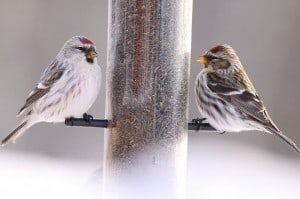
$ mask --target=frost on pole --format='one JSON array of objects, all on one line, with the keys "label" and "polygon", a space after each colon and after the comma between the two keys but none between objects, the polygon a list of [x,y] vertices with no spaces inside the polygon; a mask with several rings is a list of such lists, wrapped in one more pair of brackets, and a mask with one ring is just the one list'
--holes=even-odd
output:
[{"label": "frost on pole", "polygon": [[147,197],[166,198],[184,198],[185,190],[187,139],[187,112],[191,33],[192,0],[111,0],[109,8],[108,51],[107,82],[106,117],[111,120],[111,128],[106,129],[105,136],[104,189],[108,198],[126,198],[125,193],[131,198]]}]

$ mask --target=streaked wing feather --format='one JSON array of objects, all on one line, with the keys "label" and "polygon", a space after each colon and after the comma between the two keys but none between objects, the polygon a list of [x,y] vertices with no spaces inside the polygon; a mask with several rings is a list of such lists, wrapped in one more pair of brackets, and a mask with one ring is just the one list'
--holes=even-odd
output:
[{"label": "streaked wing feather", "polygon": [[27,108],[39,99],[49,92],[53,84],[59,80],[62,76],[64,72],[63,66],[62,64],[58,64],[58,62],[54,62],[48,66],[44,72],[41,78],[39,83],[35,89],[30,93],[24,105],[20,110],[18,114],[19,115],[23,113],[26,109]]},{"label": "streaked wing feather", "polygon": [[208,86],[211,90],[213,92],[217,94],[225,101],[232,104],[239,110],[243,113],[252,118],[257,120],[261,123],[265,124],[267,126],[271,126],[277,129],[277,128],[273,123],[267,113],[265,107],[263,103],[260,99],[257,94],[254,94],[246,90],[239,90],[236,88],[227,87],[224,85],[213,83],[213,84],[208,82]]},{"label": "streaked wing feather", "polygon": [[42,97],[47,93],[49,92],[50,88],[49,86],[48,88],[44,89],[40,89],[36,88],[33,90],[31,96],[30,94],[28,98],[27,98],[25,103],[18,113],[19,116],[26,108],[27,108],[36,101]]},{"label": "streaked wing feather", "polygon": [[244,113],[246,113],[246,115],[250,116],[262,123],[266,125],[267,125],[270,123],[270,119],[262,102],[257,95],[253,95],[253,94],[247,91],[246,91],[239,95],[232,95],[231,98],[232,104],[233,104],[237,107]]},{"label": "streaked wing feather", "polygon": [[52,86],[63,74],[65,70],[65,67],[63,63],[56,61],[54,62],[48,66],[42,75],[41,80],[40,78],[40,83],[44,85],[45,87]]},{"label": "streaked wing feather", "polygon": [[231,95],[229,94],[239,92],[241,91],[235,88],[227,87],[223,85],[216,83],[209,83],[208,86],[213,92],[220,94],[227,95]]}]

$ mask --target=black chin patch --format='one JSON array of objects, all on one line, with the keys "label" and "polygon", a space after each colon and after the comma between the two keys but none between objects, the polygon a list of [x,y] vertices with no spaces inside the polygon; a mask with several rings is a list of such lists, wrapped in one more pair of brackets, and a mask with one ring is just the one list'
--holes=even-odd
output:
[{"label": "black chin patch", "polygon": [[86,61],[91,64],[93,64],[94,63],[94,59],[86,58]]}]

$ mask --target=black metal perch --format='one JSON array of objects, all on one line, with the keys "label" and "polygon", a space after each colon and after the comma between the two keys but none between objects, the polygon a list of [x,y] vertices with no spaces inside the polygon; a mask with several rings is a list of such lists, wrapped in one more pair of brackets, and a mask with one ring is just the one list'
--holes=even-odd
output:
[{"label": "black metal perch", "polygon": [[[81,118],[71,118],[65,120],[65,125],[70,126],[76,126],[91,127],[95,127],[106,128],[109,126],[109,122],[108,120],[98,119],[93,119],[89,121],[87,121]],[[216,131],[209,123],[203,122],[197,122],[197,118],[196,120],[192,120],[192,122],[188,123],[188,130],[203,131]]]},{"label": "black metal perch", "polygon": [[92,127],[98,127],[107,128],[109,123],[109,121],[107,120],[97,119],[93,119],[89,121],[85,120],[81,118],[70,118],[65,120],[65,125],[68,126],[75,126]]}]

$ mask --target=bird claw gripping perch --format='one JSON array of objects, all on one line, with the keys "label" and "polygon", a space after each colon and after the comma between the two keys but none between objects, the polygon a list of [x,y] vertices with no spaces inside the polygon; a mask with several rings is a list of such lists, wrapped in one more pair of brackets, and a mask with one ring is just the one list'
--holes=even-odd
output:
[{"label": "bird claw gripping perch", "polygon": [[201,126],[202,123],[204,123],[202,122],[206,120],[206,118],[195,118],[197,119],[192,119],[192,123],[196,124],[197,126],[195,130],[198,131],[200,130]]},{"label": "bird claw gripping perch", "polygon": [[83,119],[90,124],[91,124],[92,119],[93,121],[93,116],[86,113],[83,114]]}]

